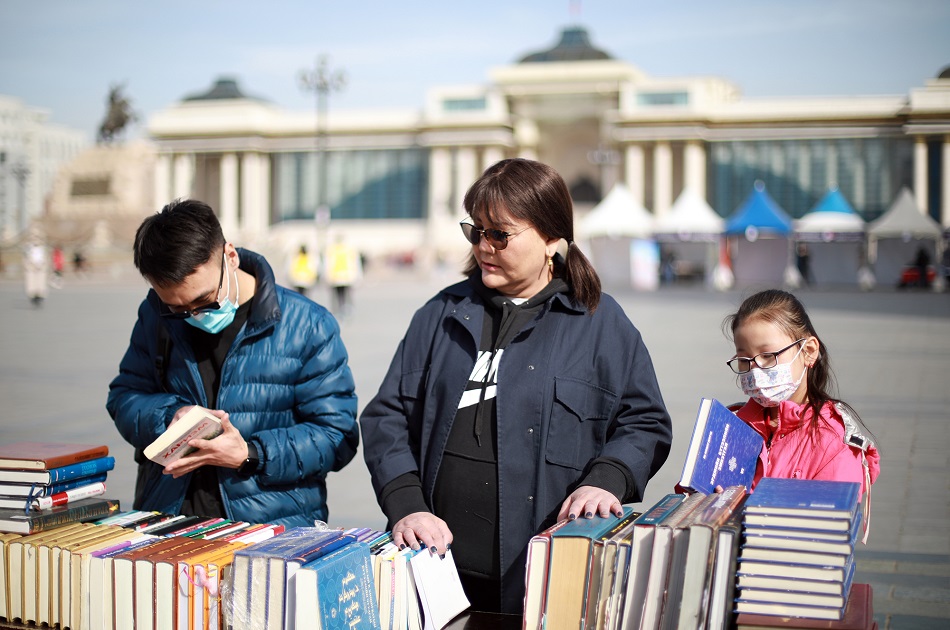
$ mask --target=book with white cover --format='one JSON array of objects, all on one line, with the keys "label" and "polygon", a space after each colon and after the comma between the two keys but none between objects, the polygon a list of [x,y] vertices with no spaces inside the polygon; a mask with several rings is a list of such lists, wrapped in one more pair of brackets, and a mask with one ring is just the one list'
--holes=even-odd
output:
[{"label": "book with white cover", "polygon": [[165,466],[193,452],[195,449],[188,445],[190,441],[196,439],[212,439],[222,433],[221,420],[206,408],[196,405],[178,420],[170,425],[163,434],[144,449],[144,453],[147,458],[156,463]]}]

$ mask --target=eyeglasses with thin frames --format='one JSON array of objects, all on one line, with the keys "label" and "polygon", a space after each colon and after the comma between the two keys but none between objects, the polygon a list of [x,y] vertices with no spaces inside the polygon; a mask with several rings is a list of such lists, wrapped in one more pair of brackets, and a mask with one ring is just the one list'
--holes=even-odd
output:
[{"label": "eyeglasses with thin frames", "polygon": [[736,374],[743,374],[748,372],[752,369],[753,364],[761,369],[769,369],[774,367],[778,364],[777,360],[778,356],[795,346],[805,341],[805,338],[800,338],[782,349],[772,352],[766,352],[760,353],[753,357],[735,357],[725,362]]},{"label": "eyeglasses with thin frames", "polygon": [[474,225],[465,221],[461,221],[460,226],[466,239],[473,245],[478,245],[480,238],[484,237],[495,250],[504,250],[507,246],[508,240],[529,229],[525,228],[515,233],[511,233],[496,229],[486,229],[478,228]]},{"label": "eyeglasses with thin frames", "polygon": [[226,255],[223,255],[218,287],[215,296],[216,300],[203,306],[191,309],[180,311],[174,311],[166,305],[169,310],[165,310],[160,313],[160,316],[171,319],[185,319],[206,312],[214,311],[220,309],[220,304],[217,299],[223,286],[224,272],[226,265]]}]

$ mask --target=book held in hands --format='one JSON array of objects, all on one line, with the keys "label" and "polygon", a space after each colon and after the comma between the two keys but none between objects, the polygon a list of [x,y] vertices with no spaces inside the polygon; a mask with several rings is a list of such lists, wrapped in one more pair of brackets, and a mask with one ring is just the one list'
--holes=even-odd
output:
[{"label": "book held in hands", "polygon": [[196,439],[204,439],[209,440],[222,434],[221,420],[206,408],[196,405],[166,429],[164,433],[144,449],[145,456],[152,461],[163,466],[167,465],[194,452],[194,448],[189,446],[189,442]]},{"label": "book held in hands", "polygon": [[712,493],[718,485],[723,488],[740,484],[750,489],[754,476],[757,462],[764,443],[763,438],[753,429],[716,399],[703,398],[701,402],[691,437],[679,484],[684,489],[695,492]]}]

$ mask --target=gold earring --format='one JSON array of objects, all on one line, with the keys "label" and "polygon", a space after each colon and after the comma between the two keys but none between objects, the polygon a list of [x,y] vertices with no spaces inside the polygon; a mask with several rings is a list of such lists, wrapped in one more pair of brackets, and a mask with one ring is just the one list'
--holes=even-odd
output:
[{"label": "gold earring", "polygon": [[553,271],[553,257],[549,257],[547,263],[549,269]]}]

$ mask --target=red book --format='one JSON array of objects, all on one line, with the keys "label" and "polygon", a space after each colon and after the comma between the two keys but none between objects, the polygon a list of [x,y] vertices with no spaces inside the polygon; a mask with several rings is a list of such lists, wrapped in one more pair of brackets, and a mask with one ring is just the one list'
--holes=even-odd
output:
[{"label": "red book", "polygon": [[0,445],[0,468],[7,469],[47,470],[87,461],[107,456],[109,452],[108,445],[94,445],[71,443],[39,442],[19,442]]},{"label": "red book", "polygon": [[870,584],[854,583],[851,588],[843,616],[841,620],[825,620],[741,613],[736,617],[736,625],[738,630],[754,630],[776,628],[838,630],[869,630],[874,627],[873,610],[873,593]]}]

